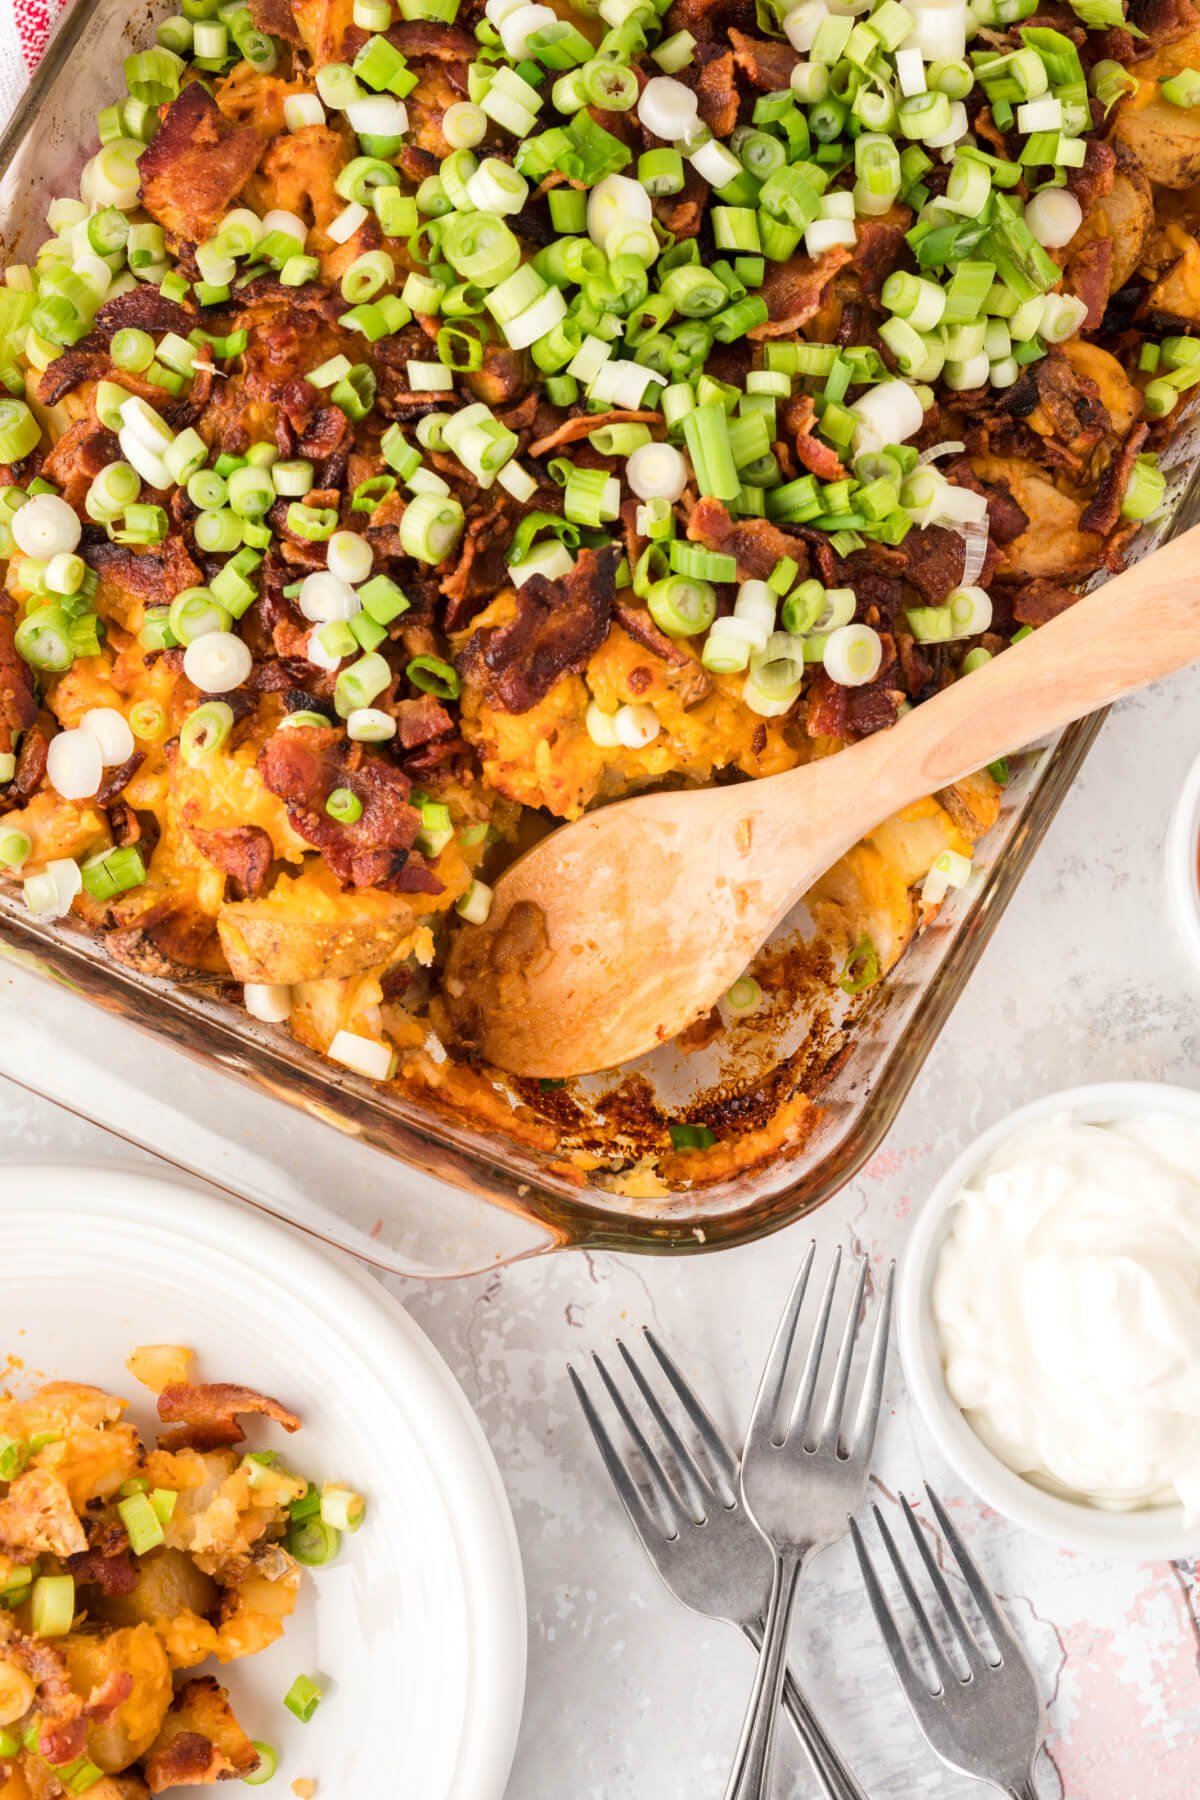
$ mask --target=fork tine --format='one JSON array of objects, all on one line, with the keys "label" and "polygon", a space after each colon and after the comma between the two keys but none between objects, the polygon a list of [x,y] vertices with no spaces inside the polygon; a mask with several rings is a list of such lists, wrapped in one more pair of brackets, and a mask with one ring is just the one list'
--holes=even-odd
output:
[{"label": "fork tine", "polygon": [[889,1527],[877,1505],[873,1510],[883,1540],[898,1578],[907,1603],[917,1622],[941,1685],[939,1691],[944,1691],[948,1683],[961,1681],[953,1669],[939,1640],[927,1610],[908,1572]]},{"label": "fork tine", "polygon": [[850,1457],[868,1461],[872,1453],[880,1417],[889,1344],[896,1266],[894,1260],[889,1266],[882,1299],[877,1316],[852,1438],[846,1447]]},{"label": "fork tine", "polygon": [[697,1432],[700,1441],[717,1473],[728,1484],[729,1504],[736,1499],[738,1479],[738,1460],[697,1395],[687,1382],[671,1357],[651,1329],[645,1327],[644,1338]]},{"label": "fork tine", "polygon": [[1009,1622],[999,1607],[991,1590],[940,1500],[926,1483],[925,1491],[942,1533],[958,1565],[964,1580],[1002,1655],[1015,1655],[1024,1660],[1024,1652]]},{"label": "fork tine", "polygon": [[857,1522],[851,1517],[849,1528],[870,1605],[897,1677],[906,1696],[915,1711],[932,1699],[921,1673],[914,1668],[885,1591],[881,1583]]},{"label": "fork tine", "polygon": [[835,1252],[804,1366],[789,1425],[785,1431],[784,1441],[794,1433],[806,1434],[809,1414],[817,1381],[830,1319],[832,1304],[841,1265],[842,1254],[840,1245]]},{"label": "fork tine", "polygon": [[636,1361],[624,1343],[618,1340],[617,1348],[674,1460],[681,1485],[696,1517],[703,1518],[708,1514],[716,1497],[711,1485],[692,1453],[664,1409]]},{"label": "fork tine", "polygon": [[901,1495],[902,1510],[945,1615],[954,1633],[972,1674],[981,1675],[991,1666],[984,1656],[957,1602],[951,1592],[925,1534],[908,1500]]},{"label": "fork tine", "polygon": [[852,1301],[846,1319],[824,1418],[817,1442],[819,1448],[826,1448],[841,1441],[841,1427],[854,1350],[869,1267],[868,1259],[864,1256],[861,1261]]},{"label": "fork tine", "polygon": [[598,1354],[593,1354],[593,1362],[626,1430],[637,1450],[651,1487],[662,1510],[663,1518],[669,1529],[668,1535],[677,1536],[682,1522],[680,1500],[664,1469],[618,1387]]},{"label": "fork tine", "polygon": [[763,1432],[774,1443],[774,1430],[800,1313],[815,1255],[816,1244],[813,1240],[795,1281],[769,1353],[755,1401],[748,1441]]},{"label": "fork tine", "polygon": [[643,1500],[595,1408],[587,1389],[573,1367],[569,1364],[567,1371],[579,1403],[605,1466],[632,1523],[639,1536],[647,1543],[662,1539],[664,1534],[661,1526]]}]

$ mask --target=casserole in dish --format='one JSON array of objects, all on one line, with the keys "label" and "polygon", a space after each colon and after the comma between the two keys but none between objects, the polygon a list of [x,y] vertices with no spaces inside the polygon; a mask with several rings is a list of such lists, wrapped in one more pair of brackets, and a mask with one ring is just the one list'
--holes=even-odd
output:
[{"label": "casserole in dish", "polygon": [[[1149,421],[1190,384],[1185,187],[1172,187],[1156,216],[1140,162],[1178,182],[1190,115],[1162,97],[1191,52],[1159,21],[1145,97],[1111,92],[1062,131],[1067,189],[1088,205],[1042,334],[1014,335],[1030,284],[1048,290],[1059,278],[1006,201],[1011,176],[1041,190],[1052,236],[1066,196],[1039,167],[983,151],[992,262],[962,245],[929,261],[918,226],[944,231],[936,153],[848,229],[826,205],[829,245],[750,205],[779,165],[846,194],[862,123],[841,100],[839,114],[790,77],[796,66],[843,70],[713,12],[674,22],[694,43],[671,88],[695,93],[705,131],[682,178],[704,189],[705,143],[742,156],[714,206],[649,194],[676,176],[631,100],[639,82],[660,79],[635,33],[610,25],[600,56],[574,64],[616,83],[603,123],[562,100],[586,142],[572,192],[601,187],[600,161],[647,171],[653,294],[626,267],[633,247],[604,245],[621,220],[578,229],[551,171],[549,147],[490,118],[484,100],[506,61],[487,21],[392,20],[376,33],[331,8],[200,36],[199,69],[180,56],[133,59],[133,97],[116,128],[152,133],[149,146],[88,159],[88,200],[63,209],[58,238],[109,278],[93,307],[54,245],[39,258],[30,395],[56,444],[26,449],[12,469],[10,849],[45,920],[73,884],[71,925],[27,927],[67,947],[102,929],[124,968],[89,967],[88,984],[130,993],[192,972],[175,1006],[223,1031],[241,980],[259,1013],[287,1013],[294,1037],[368,1076],[401,1062],[400,1083],[342,1103],[387,1138],[387,1119],[507,1145],[498,1155],[564,1195],[695,1240],[694,1215],[725,1210],[735,1176],[780,1195],[827,1138],[871,1045],[889,1045],[921,975],[966,953],[956,920],[995,916],[994,857],[1030,841],[1090,727],[1048,768],[993,770],[891,823],[810,898],[804,948],[793,933],[769,949],[755,983],[650,1069],[564,1089],[508,1085],[445,1050],[436,995],[439,925],[455,905],[487,906],[486,876],[547,816],[561,817],[644,782],[769,772],[882,725],[1068,600],[1158,497]],[[60,113],[58,145],[11,139],[7,180],[27,233],[13,257],[35,253],[55,157],[78,191],[80,165],[94,148],[85,96]],[[949,343],[949,385],[932,368],[945,328],[924,329],[922,309],[983,265],[997,290],[985,386],[964,387],[967,337]],[[386,158],[354,91],[357,124],[315,71],[386,54],[412,124]],[[519,315],[562,305],[529,359],[496,298],[500,263],[471,260],[439,221],[483,220],[534,292]],[[1040,39],[989,27],[972,50],[1027,59],[1052,87],[1103,58],[1080,26]],[[632,405],[587,416],[602,386],[578,360],[628,361],[649,387],[689,392],[677,417]],[[886,973],[936,908],[936,865],[971,884],[888,986]],[[976,143],[1006,103],[986,63],[973,80]],[[724,304],[708,298],[709,233],[745,234],[729,246]],[[80,544],[59,546],[48,479],[88,522]],[[40,565],[79,552],[87,571],[65,605]],[[634,465],[652,449],[686,482],[675,505]],[[67,26],[96,45],[123,27],[102,8]],[[447,111],[464,108],[481,151],[451,147]],[[456,180],[489,182],[487,206],[446,202]],[[600,356],[615,318],[643,361]],[[51,522],[45,558],[19,543],[38,511]],[[1146,145],[1164,108],[1174,164]],[[89,793],[90,743],[114,733]],[[756,606],[785,628],[758,645]]]}]

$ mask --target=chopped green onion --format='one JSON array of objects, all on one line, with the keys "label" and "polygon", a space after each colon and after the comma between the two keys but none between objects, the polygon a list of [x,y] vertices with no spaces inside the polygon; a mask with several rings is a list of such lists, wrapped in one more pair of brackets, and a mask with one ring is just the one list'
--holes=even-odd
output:
[{"label": "chopped green onion", "polygon": [[165,1543],[163,1527],[146,1494],[137,1492],[118,1502],[117,1511],[125,1527],[134,1555],[140,1556]]},{"label": "chopped green onion", "polygon": [[1161,506],[1165,495],[1166,477],[1158,465],[1157,455],[1144,454],[1137,457],[1128,486],[1121,504],[1121,516],[1126,519],[1138,521],[1151,517]]},{"label": "chopped green onion", "polygon": [[443,699],[457,699],[461,691],[461,682],[457,672],[451,665],[439,658],[429,655],[422,655],[410,660],[405,671],[406,678],[417,688]]},{"label": "chopped green onion", "polygon": [[259,1758],[258,1766],[251,1772],[240,1777],[245,1785],[263,1785],[272,1780],[278,1769],[278,1753],[270,1744],[260,1740],[251,1740],[251,1746],[256,1752]]},{"label": "chopped green onion", "polygon": [[401,543],[405,553],[423,562],[436,566],[445,560],[457,546],[465,526],[465,515],[461,504],[453,498],[422,492],[407,505],[399,527]]},{"label": "chopped green onion", "polygon": [[33,1584],[31,1596],[31,1631],[36,1636],[45,1638],[68,1635],[73,1621],[75,1609],[75,1579],[69,1575],[41,1576]]},{"label": "chopped green onion", "polygon": [[689,1124],[671,1124],[668,1128],[672,1148],[676,1151],[694,1149],[705,1150],[718,1143],[717,1135],[708,1127]]},{"label": "chopped green onion", "polygon": [[209,701],[197,708],[185,721],[180,732],[180,752],[188,766],[196,766],[214,754],[227,740],[234,725],[234,714],[227,702]]},{"label": "chopped green onion", "polygon": [[864,934],[858,941],[846,959],[839,981],[839,986],[844,993],[853,997],[863,992],[877,981],[880,973],[878,954],[874,944],[870,937]]},{"label": "chopped green onion", "polygon": [[360,799],[349,789],[342,786],[331,791],[325,805],[325,809],[329,816],[343,823],[356,823],[362,816],[363,808]]},{"label": "chopped green onion", "polygon": [[323,1689],[310,1677],[302,1675],[295,1679],[285,1696],[284,1703],[288,1710],[303,1723],[310,1722],[323,1697]]},{"label": "chopped green onion", "polygon": [[320,1517],[312,1517],[300,1523],[293,1523],[286,1540],[289,1553],[304,1567],[321,1567],[335,1559],[340,1547],[340,1534]]}]

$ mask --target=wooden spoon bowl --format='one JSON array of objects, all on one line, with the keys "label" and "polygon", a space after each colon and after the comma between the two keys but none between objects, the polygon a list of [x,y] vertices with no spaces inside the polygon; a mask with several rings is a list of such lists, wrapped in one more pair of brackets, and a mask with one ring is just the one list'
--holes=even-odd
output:
[{"label": "wooden spoon bowl", "polygon": [[1200,530],[1198,526],[1089,595],[1031,636],[915,709],[889,730],[785,774],[718,788],[653,793],[607,806],[548,835],[501,876],[487,923],[462,929],[452,946],[444,989],[458,1042],[511,1073],[558,1078],[614,1067],[673,1038],[719,1000],[802,894],[861,837],[908,804],[1200,657]]}]

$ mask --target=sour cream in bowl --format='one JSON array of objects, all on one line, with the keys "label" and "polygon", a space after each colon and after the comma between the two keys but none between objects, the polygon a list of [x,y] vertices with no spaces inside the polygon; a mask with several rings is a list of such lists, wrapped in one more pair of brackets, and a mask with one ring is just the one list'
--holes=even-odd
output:
[{"label": "sour cream in bowl", "polygon": [[923,1419],[957,1472],[995,1509],[1066,1548],[1145,1560],[1179,1557],[1200,1550],[1200,1093],[1155,1084],[1119,1083],[1048,1095],[993,1127],[960,1157],[936,1186],[915,1225],[901,1271],[897,1327],[906,1376]]}]

